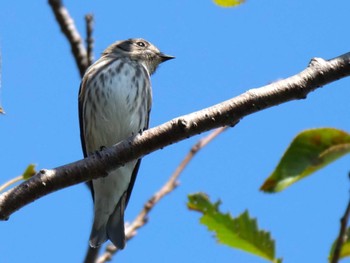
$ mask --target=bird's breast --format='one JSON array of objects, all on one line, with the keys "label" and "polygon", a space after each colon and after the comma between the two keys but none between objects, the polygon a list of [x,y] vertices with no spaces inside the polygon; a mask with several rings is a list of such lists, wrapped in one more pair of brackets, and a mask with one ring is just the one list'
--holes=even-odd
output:
[{"label": "bird's breast", "polygon": [[85,142],[87,147],[87,151],[90,152],[97,150],[102,146],[110,146],[146,128],[148,123],[148,115],[151,105],[151,90],[149,76],[147,72],[141,64],[134,63],[119,59],[112,62],[106,65],[91,75],[87,83],[85,92],[88,97],[83,105]]}]

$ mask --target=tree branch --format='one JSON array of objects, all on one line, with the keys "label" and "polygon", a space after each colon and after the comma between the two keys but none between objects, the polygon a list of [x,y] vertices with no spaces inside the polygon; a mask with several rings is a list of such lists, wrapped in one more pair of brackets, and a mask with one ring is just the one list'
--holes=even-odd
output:
[{"label": "tree branch", "polygon": [[94,18],[92,14],[88,14],[85,16],[86,26],[86,39],[87,53],[88,65],[91,65],[94,61],[93,49],[94,45],[94,40],[92,36],[94,20]]},{"label": "tree branch", "polygon": [[298,74],[288,78],[257,89],[252,89],[234,98],[208,108],[177,118],[125,140],[112,147],[103,150],[82,160],[58,167],[52,170],[42,170],[33,177],[14,188],[0,195],[0,220],[6,220],[13,213],[24,206],[50,193],[69,186],[107,175],[109,171],[113,170],[132,160],[140,158],[154,151],[206,131],[223,126],[233,126],[244,117],[251,114],[273,106],[293,100],[306,98],[307,94],[328,83],[350,75],[350,53],[348,53],[328,61],[318,58],[312,59],[308,67]]},{"label": "tree branch", "polygon": [[347,227],[350,215],[350,199],[349,201],[346,210],[340,221],[340,228],[338,236],[333,252],[331,263],[336,263],[339,261],[341,249],[342,249],[343,244],[347,239]]},{"label": "tree branch", "polygon": [[63,5],[61,0],[48,0],[49,4],[51,7],[54,14],[59,25],[61,30],[66,37],[70,44],[72,53],[78,68],[81,78],[85,72],[89,65],[87,54],[87,52],[84,46],[83,41],[79,33],[76,28],[74,21],[71,17],[67,9]]},{"label": "tree branch", "polygon": [[[192,147],[189,152],[182,161],[168,180],[145,204],[143,208],[138,215],[134,220],[126,229],[126,239],[129,240],[133,238],[137,234],[137,230],[145,225],[148,221],[148,215],[150,212],[160,200],[168,194],[175,190],[178,185],[178,178],[185,168],[193,158],[196,154],[199,151],[224,131],[227,129],[227,125],[226,127],[217,128],[208,135],[201,139],[194,145]],[[96,263],[104,263],[111,260],[113,255],[119,250],[112,244],[110,244],[106,247],[106,251],[97,259]]]}]

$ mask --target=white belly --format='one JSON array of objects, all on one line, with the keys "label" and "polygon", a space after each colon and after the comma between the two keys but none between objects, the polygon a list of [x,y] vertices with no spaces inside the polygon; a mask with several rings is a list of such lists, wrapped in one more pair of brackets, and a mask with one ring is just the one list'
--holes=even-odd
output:
[{"label": "white belly", "polygon": [[[144,74],[135,84],[133,77],[136,73],[135,67],[125,62],[123,68],[129,71],[127,75],[121,74],[115,74],[113,78],[109,80],[105,78],[104,85],[98,85],[92,81],[86,85],[86,92],[95,97],[98,103],[86,102],[83,106],[84,132],[86,151],[88,155],[99,150],[102,146],[107,147],[111,146],[147,128],[148,122],[148,115],[151,105],[151,90],[147,71],[143,69],[141,73]],[[122,195],[127,189],[130,182],[133,170],[137,161],[133,161],[109,173],[107,177],[97,179],[92,181],[93,185],[95,208],[95,214],[100,217],[94,219],[102,225],[106,223]],[[121,62],[117,61],[112,64],[104,68],[100,74],[110,74],[109,68],[114,68]],[[147,81],[142,80],[147,77]],[[98,75],[96,79],[101,78]]]}]

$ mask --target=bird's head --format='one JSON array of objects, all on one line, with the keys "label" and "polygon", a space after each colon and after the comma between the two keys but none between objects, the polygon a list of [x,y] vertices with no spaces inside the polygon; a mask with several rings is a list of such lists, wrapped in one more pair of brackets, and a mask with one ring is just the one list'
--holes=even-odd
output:
[{"label": "bird's head", "polygon": [[159,49],[149,42],[141,38],[133,38],[114,43],[103,52],[103,55],[122,56],[128,57],[133,60],[143,63],[147,68],[150,74],[154,73],[158,66],[161,63],[174,58],[173,56],[167,55],[159,51]]}]

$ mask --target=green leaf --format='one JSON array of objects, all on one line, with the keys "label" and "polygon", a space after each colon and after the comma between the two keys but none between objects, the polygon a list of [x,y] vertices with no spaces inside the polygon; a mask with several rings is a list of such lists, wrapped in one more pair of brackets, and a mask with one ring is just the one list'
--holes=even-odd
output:
[{"label": "green leaf", "polygon": [[286,188],[295,182],[311,174],[346,154],[350,152],[350,134],[343,131],[332,128],[321,128],[317,129],[312,129],[304,131],[297,135],[284,154],[278,165],[271,175],[266,180],[263,184],[260,189],[266,192],[277,192]]},{"label": "green leaf", "polygon": [[22,175],[22,177],[25,181],[26,180],[30,178],[36,174],[37,173],[35,169],[36,164],[35,166],[35,164],[32,164],[28,165],[26,169]]},{"label": "green leaf", "polygon": [[215,232],[218,242],[264,258],[272,262],[283,262],[280,260],[275,258],[275,243],[270,236],[270,233],[262,230],[258,230],[256,219],[253,219],[249,217],[248,211],[246,211],[236,218],[234,218],[228,213],[224,214],[219,211],[220,201],[215,203],[211,203],[208,197],[202,193],[188,195],[189,200],[187,205],[189,209],[197,211],[203,214],[200,220],[201,223],[207,226],[209,230]]},{"label": "green leaf", "polygon": [[[341,248],[340,253],[339,259],[344,259],[342,258],[349,257],[350,255],[350,228],[347,228],[346,233],[346,239],[343,244]],[[336,243],[337,243],[337,238],[333,243],[330,253],[329,258],[329,262],[331,262],[333,255]]]},{"label": "green leaf", "polygon": [[214,3],[222,7],[234,7],[239,5],[245,2],[245,0],[214,0]]}]

